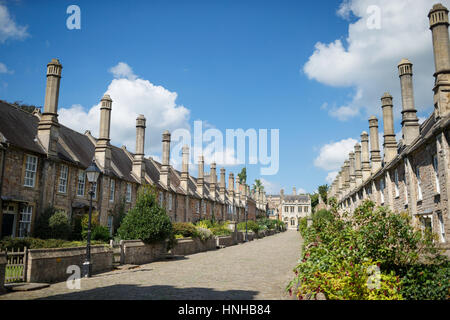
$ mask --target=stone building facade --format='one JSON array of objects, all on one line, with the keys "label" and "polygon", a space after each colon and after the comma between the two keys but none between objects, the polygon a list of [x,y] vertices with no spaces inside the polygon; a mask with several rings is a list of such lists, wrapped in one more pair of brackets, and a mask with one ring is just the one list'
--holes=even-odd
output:
[{"label": "stone building facade", "polygon": [[[361,135],[361,143],[357,143],[330,188],[330,197],[336,198],[341,211],[352,211],[366,199],[370,199],[378,205],[388,207],[396,212],[407,212],[412,216],[414,224],[423,229],[431,229],[437,236],[442,247],[449,249],[450,235],[450,212],[449,208],[450,182],[449,128],[450,122],[450,58],[448,9],[440,4],[435,4],[429,13],[430,28],[432,33],[435,67],[434,106],[434,111],[420,126],[416,113],[413,89],[413,65],[408,59],[402,59],[397,68],[401,86],[402,100],[402,138],[398,143],[395,137],[393,113],[393,97],[387,92],[381,98],[383,117],[384,143],[382,159],[378,138],[378,120],[375,116],[369,119],[369,134],[365,131]],[[369,152],[369,136],[370,134],[370,155]]]},{"label": "stone building facade", "polygon": [[312,212],[311,205],[311,199],[309,195],[305,194],[297,194],[295,187],[294,186],[292,195],[285,195],[283,189],[281,190],[279,195],[270,195],[267,197],[268,201],[268,207],[272,210],[275,215],[278,215],[278,219],[284,222],[288,229],[297,229],[298,225],[298,220],[305,217],[310,216]]},{"label": "stone building facade", "polygon": [[93,203],[94,209],[99,212],[100,224],[108,226],[113,233],[114,219],[121,205],[127,212],[135,203],[138,190],[144,183],[157,187],[159,203],[164,206],[172,221],[195,221],[207,219],[243,221],[247,207],[249,220],[266,211],[265,193],[251,193],[249,187],[234,183],[234,174],[230,173],[227,187],[225,180],[226,173],[224,168],[220,168],[220,180],[218,181],[215,162],[210,165],[210,172],[205,175],[203,157],[199,162],[198,178],[189,175],[189,147],[183,148],[183,162],[181,171],[175,170],[170,164],[170,150],[171,134],[167,131],[162,134],[163,157],[161,163],[144,156],[146,118],[140,114],[136,120],[136,151],[133,153],[124,146],[120,148],[114,146],[110,143],[111,117],[113,110],[113,101],[109,95],[103,95],[100,106],[100,127],[98,139],[89,132],[79,133],[58,122],[58,103],[62,66],[56,58],[47,65],[47,80],[44,109],[42,114],[37,110],[32,114],[0,100],[0,238],[6,236],[21,237],[33,234],[33,229],[38,215],[48,207],[52,206],[67,213],[70,218],[87,212],[89,207],[89,198],[88,193],[91,187],[86,178],[85,170],[94,160],[102,172],[96,184],[92,186],[94,192]]}]

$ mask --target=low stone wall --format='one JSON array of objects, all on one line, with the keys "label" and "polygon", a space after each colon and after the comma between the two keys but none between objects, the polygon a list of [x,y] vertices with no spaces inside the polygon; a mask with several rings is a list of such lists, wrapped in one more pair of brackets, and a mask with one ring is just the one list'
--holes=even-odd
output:
[{"label": "low stone wall", "polygon": [[[57,282],[65,280],[71,275],[67,273],[67,268],[72,265],[78,265],[82,271],[82,265],[86,257],[86,247],[75,247],[72,248],[38,249],[28,249],[27,282],[42,283],[48,283]],[[112,270],[113,262],[113,249],[102,245],[91,246],[91,254],[92,272],[97,273]]]},{"label": "low stone wall", "polygon": [[[238,234],[238,243],[241,243],[245,241],[245,231],[239,231]],[[251,232],[248,232],[248,241],[253,241],[255,236],[253,232],[249,231]]]},{"label": "low stone wall", "polygon": [[[216,245],[217,247],[224,246],[226,247],[236,245],[238,241],[236,241],[235,241],[231,235],[229,236],[220,236],[216,237]],[[238,240],[240,238],[236,239]]]},{"label": "low stone wall", "polygon": [[177,243],[171,251],[175,255],[188,255],[197,253],[216,249],[216,239],[212,238],[205,241],[201,241],[200,239],[194,238],[195,239],[189,238],[177,239]]},{"label": "low stone wall", "polygon": [[162,242],[151,244],[146,244],[140,240],[121,240],[120,244],[122,248],[121,260],[121,264],[132,264],[136,265],[149,263],[161,259],[167,252],[167,242]]},{"label": "low stone wall", "polygon": [[6,255],[4,252],[0,252],[0,294],[3,294],[5,291],[4,285],[5,281],[6,266],[7,262]]}]

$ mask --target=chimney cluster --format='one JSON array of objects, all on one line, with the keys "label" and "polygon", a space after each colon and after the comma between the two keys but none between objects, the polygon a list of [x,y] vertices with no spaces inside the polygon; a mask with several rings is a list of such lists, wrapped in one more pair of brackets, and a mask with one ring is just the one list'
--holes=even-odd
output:
[{"label": "chimney cluster", "polygon": [[[413,64],[407,59],[403,57],[397,66],[398,75],[400,80],[402,108],[402,139],[397,144],[394,126],[394,116],[393,111],[394,103],[393,98],[387,91],[381,98],[381,104],[383,119],[384,142],[383,147],[383,159],[381,159],[378,126],[378,120],[375,116],[369,117],[370,151],[369,150],[369,135],[364,131],[361,135],[361,142],[357,143],[331,185],[330,195],[336,197],[338,201],[342,201],[365,184],[383,168],[399,157],[399,153],[409,149],[420,139],[420,127],[415,105],[413,85]],[[449,22],[448,16],[449,10],[441,4],[436,4],[430,11],[428,17],[432,34],[435,69],[434,103],[435,107],[434,113],[436,121],[450,114],[450,103],[448,97],[450,90],[450,47],[448,26]]]}]

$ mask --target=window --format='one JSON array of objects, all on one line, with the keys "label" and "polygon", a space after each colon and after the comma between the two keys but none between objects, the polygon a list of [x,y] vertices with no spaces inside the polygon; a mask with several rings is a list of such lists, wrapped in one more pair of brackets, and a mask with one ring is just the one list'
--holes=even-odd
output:
[{"label": "window", "polygon": [[126,196],[126,202],[131,203],[132,191],[132,187],[130,183],[127,183]]},{"label": "window", "polygon": [[384,204],[385,201],[384,196],[384,187],[385,189],[384,179],[381,179],[380,182],[380,200],[381,204]]},{"label": "window", "polygon": [[301,213],[302,211],[302,206],[298,206],[298,212]]},{"label": "window", "polygon": [[309,212],[309,207],[307,206],[305,207],[304,208],[304,212],[307,213]]},{"label": "window", "polygon": [[294,212],[294,208],[296,207],[291,206],[291,208],[290,212],[293,213]]},{"label": "window", "polygon": [[407,176],[408,170],[407,163],[407,159],[405,163],[404,177],[403,181],[404,185],[405,203],[405,206],[407,206],[409,201],[408,198],[408,191]]},{"label": "window", "polygon": [[437,193],[440,194],[439,174],[438,171],[438,160],[437,155],[434,155],[433,158],[433,165],[435,178],[436,190]]},{"label": "window", "polygon": [[425,231],[432,232],[433,230],[432,220],[432,216],[430,215],[423,215],[425,216],[421,216],[420,219],[422,226],[422,231],[425,232]]},{"label": "window", "polygon": [[61,193],[66,193],[67,189],[68,170],[68,166],[64,165],[61,165],[60,170],[59,189],[57,190]]},{"label": "window", "polygon": [[30,187],[34,187],[35,183],[36,174],[37,166],[37,157],[35,156],[27,155],[26,158],[25,171],[24,186]]},{"label": "window", "polygon": [[203,214],[205,214],[206,216],[207,205],[205,201],[203,201]]},{"label": "window", "polygon": [[421,180],[419,167],[417,165],[416,170],[417,186],[418,197],[418,201],[422,201],[423,197],[421,185]]},{"label": "window", "polygon": [[93,198],[96,199],[97,197],[97,182],[93,182],[92,185]]},{"label": "window", "polygon": [[111,179],[110,182],[110,194],[109,201],[112,202],[114,201],[115,185],[115,180]]},{"label": "window", "polygon": [[445,243],[446,242],[445,237],[445,228],[443,219],[442,212],[438,211],[437,214],[440,230],[440,239],[441,243]]},{"label": "window", "polygon": [[172,211],[172,194],[169,194],[168,197],[168,211]]},{"label": "window", "polygon": [[163,207],[163,204],[164,196],[162,192],[160,192],[159,195],[159,203],[160,207]]},{"label": "window", "polygon": [[31,206],[23,206],[20,213],[19,235],[20,239],[21,238],[28,236],[30,232],[31,226],[32,215],[33,207]]},{"label": "window", "polygon": [[289,208],[286,206],[283,208],[286,210],[284,210],[286,213],[289,212]]},{"label": "window", "polygon": [[108,216],[107,226],[110,234],[111,237],[113,233],[113,216]]},{"label": "window", "polygon": [[394,173],[394,178],[395,188],[394,186],[395,192],[395,198],[398,198],[399,196],[399,185],[398,170],[396,169]]},{"label": "window", "polygon": [[200,213],[200,203],[198,200],[196,203],[196,213]]},{"label": "window", "polygon": [[83,170],[79,170],[78,179],[77,196],[84,196],[85,192],[85,188],[86,176],[84,171]]},{"label": "window", "polygon": [[292,218],[291,221],[291,226],[295,226],[295,219]]}]

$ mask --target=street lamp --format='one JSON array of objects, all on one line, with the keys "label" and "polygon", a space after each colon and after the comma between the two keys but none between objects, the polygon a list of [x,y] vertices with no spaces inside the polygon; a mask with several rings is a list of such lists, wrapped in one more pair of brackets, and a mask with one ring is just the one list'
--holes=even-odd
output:
[{"label": "street lamp", "polygon": [[91,188],[88,193],[90,197],[89,215],[88,220],[87,244],[86,251],[86,259],[83,265],[83,277],[87,277],[87,278],[91,277],[92,268],[90,250],[91,230],[92,208],[92,200],[94,193],[93,188],[93,184],[96,183],[101,172],[97,166],[95,162],[95,157],[90,166],[85,170],[87,177],[89,184],[90,182]]},{"label": "street lamp", "polygon": [[248,242],[248,232],[247,228],[248,212],[248,204],[246,204],[245,209],[245,217],[246,229],[245,238],[245,242]]}]

